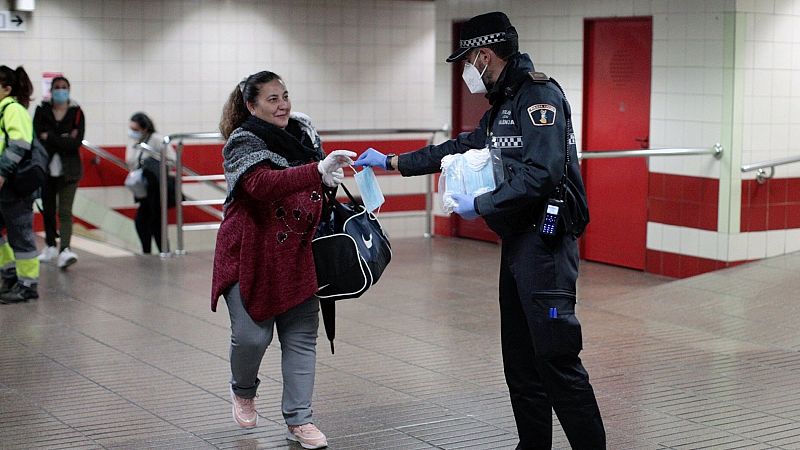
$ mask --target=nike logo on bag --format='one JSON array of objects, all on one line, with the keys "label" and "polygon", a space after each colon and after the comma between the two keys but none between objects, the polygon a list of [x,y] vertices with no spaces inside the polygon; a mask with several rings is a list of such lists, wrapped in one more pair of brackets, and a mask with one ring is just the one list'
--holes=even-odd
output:
[{"label": "nike logo on bag", "polygon": [[369,239],[365,238],[362,234],[362,239],[367,249],[371,249],[373,244],[372,243],[372,234],[370,234],[369,237]]}]

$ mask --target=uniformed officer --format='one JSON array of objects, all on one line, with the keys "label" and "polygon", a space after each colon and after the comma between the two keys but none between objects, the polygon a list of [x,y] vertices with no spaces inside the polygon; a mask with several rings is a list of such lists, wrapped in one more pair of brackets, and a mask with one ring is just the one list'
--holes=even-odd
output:
[{"label": "uniformed officer", "polygon": [[[455,194],[455,212],[465,219],[482,218],[502,239],[500,282],[501,337],[505,373],[520,440],[518,449],[552,448],[552,409],[556,413],[572,447],[576,449],[604,449],[606,444],[604,427],[589,377],[578,356],[582,346],[581,327],[575,315],[576,289],[579,256],[576,240],[588,221],[584,189],[579,170],[569,105],[561,89],[555,81],[534,70],[530,56],[518,53],[518,34],[504,13],[493,12],[474,17],[462,25],[459,49],[447,58],[448,62],[464,61],[463,79],[472,93],[485,93],[491,105],[473,132],[461,134],[455,139],[398,156],[369,149],[358,158],[354,165],[379,167],[409,176],[438,172],[443,156],[487,147],[500,154],[502,163],[496,172],[497,187],[491,192],[476,196]],[[551,214],[549,223],[544,219],[548,209]]]}]

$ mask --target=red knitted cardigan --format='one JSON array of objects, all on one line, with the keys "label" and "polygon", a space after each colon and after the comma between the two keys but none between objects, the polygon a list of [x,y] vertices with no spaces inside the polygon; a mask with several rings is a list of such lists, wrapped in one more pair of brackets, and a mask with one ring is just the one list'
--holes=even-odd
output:
[{"label": "red knitted cardigan", "polygon": [[240,290],[246,310],[255,321],[262,321],[280,314],[310,298],[317,290],[316,274],[311,247],[311,242],[320,218],[322,199],[321,177],[316,162],[280,170],[273,170],[266,164],[260,164],[248,172],[238,183],[237,196],[227,208],[217,236],[212,282],[211,309],[216,312],[218,298],[238,281]]}]

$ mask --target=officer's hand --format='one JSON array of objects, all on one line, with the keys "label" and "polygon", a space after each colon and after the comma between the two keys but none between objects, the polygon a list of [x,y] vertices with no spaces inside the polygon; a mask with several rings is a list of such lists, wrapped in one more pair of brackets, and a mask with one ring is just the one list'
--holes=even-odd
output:
[{"label": "officer's hand", "polygon": [[386,155],[385,155],[379,151],[372,148],[369,148],[357,158],[353,165],[356,167],[378,167],[386,171]]},{"label": "officer's hand", "polygon": [[475,210],[474,203],[475,196],[468,194],[453,193],[455,194],[451,194],[453,200],[456,204],[453,211],[458,214],[464,219],[469,220],[475,220],[478,216]]}]

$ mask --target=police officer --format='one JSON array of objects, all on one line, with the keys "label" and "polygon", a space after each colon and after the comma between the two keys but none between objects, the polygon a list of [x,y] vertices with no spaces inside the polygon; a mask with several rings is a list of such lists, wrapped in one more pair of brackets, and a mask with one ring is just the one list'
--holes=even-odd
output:
[{"label": "police officer", "polygon": [[502,238],[500,281],[501,332],[504,368],[520,440],[518,449],[550,449],[552,442],[552,409],[556,412],[572,447],[576,449],[604,449],[606,444],[604,427],[589,377],[578,356],[582,346],[580,325],[575,315],[576,285],[579,258],[576,240],[588,220],[584,189],[579,170],[569,105],[558,83],[535,70],[529,55],[518,53],[518,34],[504,13],[493,12],[474,17],[462,25],[459,49],[447,58],[448,62],[464,61],[463,79],[472,93],[485,93],[491,105],[473,132],[461,134],[455,139],[398,156],[369,149],[358,158],[354,165],[379,167],[409,176],[438,172],[443,156],[487,147],[500,155],[501,164],[496,172],[497,187],[491,192],[476,196],[455,194],[455,212],[465,219],[484,218],[489,227]]}]

